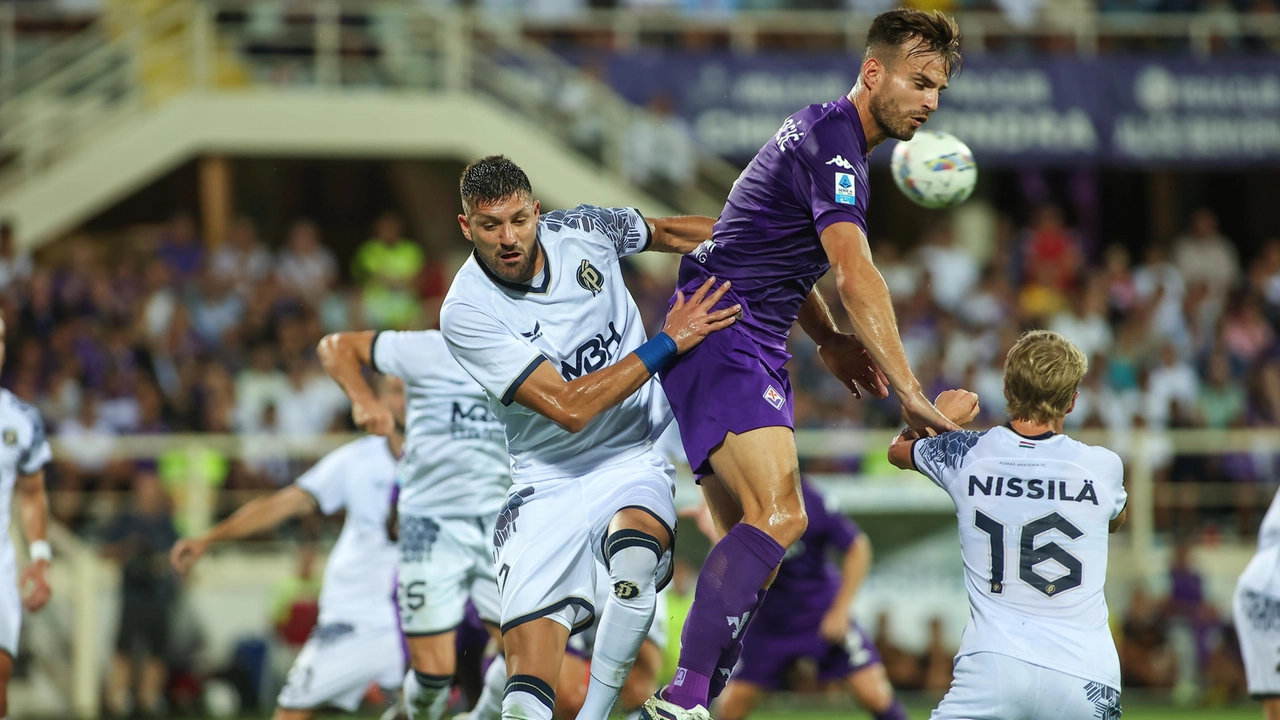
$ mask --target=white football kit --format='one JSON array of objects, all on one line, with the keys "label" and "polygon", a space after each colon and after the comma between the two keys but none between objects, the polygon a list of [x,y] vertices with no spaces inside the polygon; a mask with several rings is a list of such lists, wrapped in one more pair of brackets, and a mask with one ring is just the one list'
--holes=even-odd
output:
[{"label": "white football kit", "polygon": [[409,638],[453,631],[463,621],[466,599],[470,597],[483,621],[499,621],[499,599],[490,547],[495,520],[511,485],[510,462],[502,427],[490,409],[487,394],[451,356],[439,331],[381,332],[374,339],[371,354],[373,369],[405,381],[406,421],[404,455],[399,464],[397,480],[401,487],[398,504],[399,540],[399,600],[403,630]]},{"label": "white football kit", "polygon": [[[619,259],[644,250],[651,240],[645,219],[635,210],[582,206],[541,216],[537,239],[545,256],[544,269],[530,285],[516,285],[496,277],[473,255],[459,271],[442,307],[441,328],[455,358],[490,393],[493,409],[504,426],[512,462],[513,485],[497,521],[493,547],[502,599],[502,630],[546,616],[574,630],[584,629],[596,614],[596,561],[604,562],[601,545],[613,514],[626,507],[643,508],[662,522],[674,540],[673,468],[651,448],[672,417],[660,384],[653,378],[620,404],[600,414],[579,433],[570,433],[540,414],[513,402],[518,387],[544,362],[569,381],[615,363],[647,341],[638,309],[624,284]],[[658,563],[659,588],[670,572],[670,551]]]},{"label": "white football kit", "polygon": [[9,532],[12,496],[19,476],[37,473],[50,461],[52,456],[41,417],[35,408],[19,399],[7,390],[0,390],[0,489],[0,650],[16,659],[22,616],[22,606],[17,580],[16,554]]},{"label": "white football kit", "polygon": [[312,709],[332,705],[351,712],[358,707],[371,682],[386,688],[399,687],[404,675],[404,660],[393,597],[396,549],[387,536],[386,524],[397,465],[384,438],[370,436],[348,443],[323,458],[296,481],[296,485],[311,495],[324,515],[346,510],[343,528],[327,562],[320,596],[318,621],[290,671],[277,700],[281,708]]},{"label": "white football kit", "polygon": [[951,690],[932,716],[933,720],[1067,720],[1091,718],[1111,720],[1120,716],[1120,666],[1110,629],[1104,593],[1110,524],[1124,509],[1127,501],[1121,459],[1108,449],[1086,445],[1059,433],[1027,438],[1005,426],[982,432],[960,431],[915,441],[911,452],[916,468],[948,492],[956,506],[971,618],[963,634]]},{"label": "white football kit", "polygon": [[1276,494],[1263,520],[1259,533],[1258,550],[1238,580],[1233,601],[1233,615],[1246,672],[1249,693],[1256,698],[1263,699],[1280,696],[1280,494]]}]

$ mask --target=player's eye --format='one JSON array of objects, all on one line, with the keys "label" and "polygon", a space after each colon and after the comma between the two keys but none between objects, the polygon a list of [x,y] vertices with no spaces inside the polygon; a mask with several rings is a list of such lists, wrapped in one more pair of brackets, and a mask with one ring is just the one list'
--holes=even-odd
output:
[{"label": "player's eye", "polygon": [[482,226],[484,230],[488,231],[492,231],[497,226],[491,223],[487,223]]}]

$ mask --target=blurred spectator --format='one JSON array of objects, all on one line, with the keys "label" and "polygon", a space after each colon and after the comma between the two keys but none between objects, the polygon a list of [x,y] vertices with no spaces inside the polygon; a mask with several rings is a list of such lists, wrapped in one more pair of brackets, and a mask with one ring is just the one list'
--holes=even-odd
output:
[{"label": "blurred spectator", "polygon": [[274,257],[260,242],[255,225],[251,219],[242,216],[236,218],[229,229],[227,239],[213,254],[210,265],[211,275],[243,297],[247,296],[255,283],[263,279],[273,271]]},{"label": "blurred spectator", "polygon": [[1174,262],[1186,283],[1206,282],[1216,296],[1224,296],[1238,281],[1241,273],[1237,251],[1230,241],[1219,233],[1217,214],[1206,208],[1200,208],[1192,214],[1187,233],[1174,241]]},{"label": "blurred spectator", "polygon": [[280,255],[276,271],[277,277],[284,291],[294,293],[313,306],[318,306],[332,288],[337,279],[337,265],[332,252],[320,243],[319,230],[315,224],[308,220],[298,220],[291,226],[287,247]]},{"label": "blurred spectator", "polygon": [[190,317],[192,327],[195,333],[206,346],[215,346],[221,343],[227,331],[238,326],[243,319],[245,308],[243,298],[233,292],[233,284],[229,278],[211,271],[203,274],[199,283],[199,288],[193,295],[190,304]]},{"label": "blurred spectator", "polygon": [[941,693],[949,689],[953,678],[953,669],[955,649],[946,644],[942,618],[936,617],[930,620],[928,644],[921,660],[923,671],[923,690]]},{"label": "blurred spectator", "polygon": [[1224,429],[1242,426],[1246,418],[1247,400],[1244,385],[1233,375],[1229,357],[1224,352],[1216,352],[1209,358],[1206,381],[1200,386],[1198,402],[1201,419],[1206,427],[1214,429]]},{"label": "blurred spectator", "polygon": [[177,539],[168,500],[157,477],[152,472],[138,474],[135,481],[132,508],[119,516],[107,535],[104,554],[122,564],[121,613],[107,696],[109,711],[117,717],[127,716],[131,704],[137,714],[146,717],[159,716],[164,710],[162,693],[168,678],[164,660],[168,644],[171,614],[177,596],[177,585],[168,562],[168,552]]},{"label": "blurred spectator", "polygon": [[1070,300],[1070,308],[1055,315],[1049,325],[1049,329],[1057,332],[1068,338],[1088,357],[1092,357],[1107,350],[1112,345],[1112,332],[1106,316],[1107,304],[1107,287],[1099,283],[1091,283],[1087,289],[1082,292],[1073,293]]},{"label": "blurred spectator", "polygon": [[379,217],[375,224],[375,235],[357,249],[352,266],[352,276],[363,289],[364,311],[369,322],[377,329],[409,329],[419,316],[417,280],[425,265],[424,251],[419,244],[403,237],[403,226],[399,216],[392,212],[386,212]]},{"label": "blurred spectator", "polygon": [[1144,264],[1134,271],[1134,286],[1141,302],[1151,309],[1150,325],[1149,330],[1153,336],[1163,337],[1185,347],[1190,341],[1183,311],[1183,303],[1186,292],[1186,285],[1178,268],[1170,262],[1162,245],[1157,242],[1147,246]]},{"label": "blurred spectator", "polygon": [[1134,589],[1122,621],[1122,638],[1120,644],[1120,652],[1123,681],[1126,687],[1147,688],[1171,688],[1176,680],[1178,670],[1176,657],[1168,645],[1168,622],[1159,605],[1151,600],[1143,588],[1139,586]]},{"label": "blurred spectator", "polygon": [[1194,369],[1180,358],[1176,348],[1167,342],[1160,351],[1160,364],[1151,370],[1147,383],[1145,418],[1147,426],[1157,428],[1168,427],[1175,414],[1190,415],[1196,406],[1199,390],[1199,381]]},{"label": "blurred spectator", "polygon": [[33,272],[33,263],[30,253],[16,249],[12,225],[6,221],[0,223],[0,291],[6,291],[29,280]]},{"label": "blurred spectator", "polygon": [[923,269],[911,258],[903,257],[895,243],[887,240],[881,240],[874,246],[873,255],[876,265],[885,281],[894,302],[899,303],[915,295],[922,281]]},{"label": "blurred spectator", "polygon": [[170,275],[175,281],[180,283],[198,274],[203,268],[205,251],[192,217],[185,212],[174,215],[168,226],[161,235],[159,247],[156,252],[157,258],[164,264]]},{"label": "blurred spectator", "polygon": [[879,650],[890,682],[895,689],[910,690],[921,689],[923,682],[921,669],[917,658],[894,641],[890,633],[890,615],[886,612],[881,612],[877,617],[876,630],[873,642]]},{"label": "blurred spectator", "polygon": [[1043,205],[1038,210],[1032,225],[1020,243],[1027,276],[1060,292],[1065,292],[1074,286],[1084,259],[1082,246],[1078,237],[1065,226],[1061,211],[1056,205]]},{"label": "blurred spectator", "polygon": [[972,255],[957,245],[950,227],[939,225],[927,232],[919,252],[922,264],[926,271],[933,300],[943,310],[954,312],[967,297],[980,278],[980,269]]},{"label": "blurred spectator", "polygon": [[1272,347],[1275,341],[1275,334],[1271,325],[1265,317],[1258,301],[1252,294],[1238,293],[1232,301],[1221,326],[1221,345],[1230,355],[1237,367],[1247,367],[1253,365],[1261,355]]},{"label": "blurred spectator", "polygon": [[683,118],[675,113],[671,96],[660,92],[651,99],[648,107],[650,114],[638,117],[626,132],[625,166],[628,177],[632,182],[653,193],[664,202],[675,204],[680,194],[685,193],[694,181],[697,169],[696,150],[693,141],[692,132]]}]

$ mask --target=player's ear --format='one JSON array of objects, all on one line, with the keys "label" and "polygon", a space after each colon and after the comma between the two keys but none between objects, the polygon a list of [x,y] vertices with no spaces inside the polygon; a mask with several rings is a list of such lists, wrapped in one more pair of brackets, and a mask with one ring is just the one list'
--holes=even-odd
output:
[{"label": "player's ear", "polygon": [[867,58],[861,68],[859,81],[869,90],[873,90],[879,83],[883,76],[884,70],[884,66],[875,56]]},{"label": "player's ear", "polygon": [[1066,414],[1070,414],[1074,409],[1079,396],[1079,392],[1077,390],[1074,394],[1070,404],[1067,409]]},{"label": "player's ear", "polygon": [[471,233],[466,214],[459,214],[457,218],[459,222],[462,232],[468,241],[472,241]]},{"label": "player's ear", "polygon": [[535,222],[540,216],[540,202],[537,200],[533,200],[533,215]]}]

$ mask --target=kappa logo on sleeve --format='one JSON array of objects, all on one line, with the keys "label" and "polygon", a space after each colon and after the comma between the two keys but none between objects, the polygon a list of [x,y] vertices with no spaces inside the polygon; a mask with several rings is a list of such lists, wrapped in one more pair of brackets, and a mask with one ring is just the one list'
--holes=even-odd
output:
[{"label": "kappa logo on sleeve", "polygon": [[833,158],[825,163],[827,165],[835,165],[835,166],[846,170],[853,171],[854,169],[853,164],[838,154]]},{"label": "kappa logo on sleeve", "polygon": [[853,175],[849,173],[837,172],[835,175],[835,201],[840,204],[856,205],[856,187]]},{"label": "kappa logo on sleeve", "polygon": [[778,410],[782,409],[785,403],[785,397],[780,393],[770,384],[763,395],[763,398]]}]

